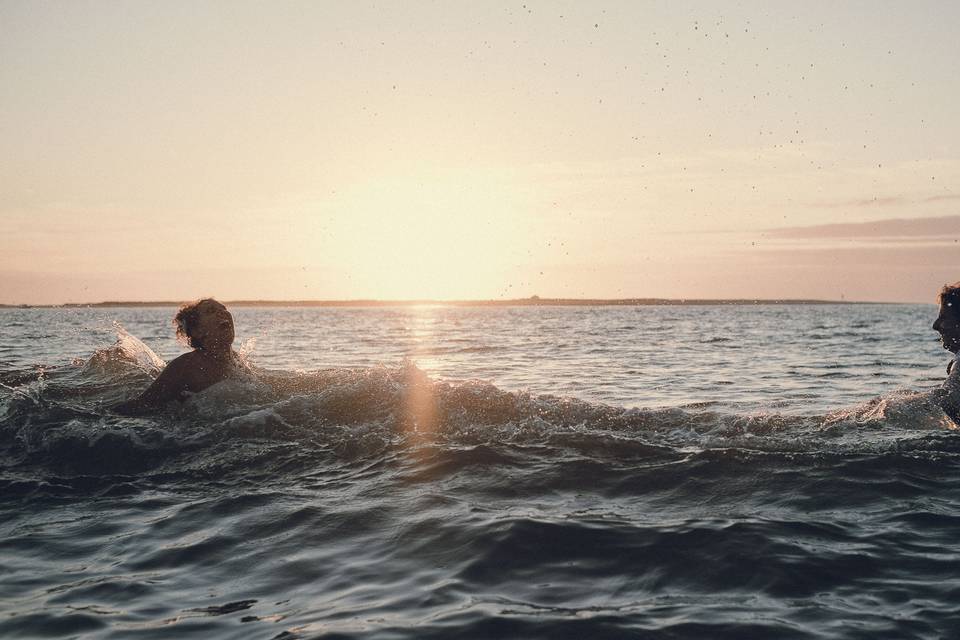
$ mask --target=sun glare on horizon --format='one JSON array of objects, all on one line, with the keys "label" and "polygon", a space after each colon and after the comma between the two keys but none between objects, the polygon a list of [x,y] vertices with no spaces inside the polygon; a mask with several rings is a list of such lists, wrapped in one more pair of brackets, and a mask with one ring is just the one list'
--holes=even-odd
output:
[{"label": "sun glare on horizon", "polygon": [[318,258],[348,272],[358,287],[377,299],[457,299],[495,296],[523,258],[523,251],[529,242],[530,226],[526,220],[519,193],[513,189],[509,181],[477,172],[432,171],[374,179],[352,186],[306,214],[313,223]]}]

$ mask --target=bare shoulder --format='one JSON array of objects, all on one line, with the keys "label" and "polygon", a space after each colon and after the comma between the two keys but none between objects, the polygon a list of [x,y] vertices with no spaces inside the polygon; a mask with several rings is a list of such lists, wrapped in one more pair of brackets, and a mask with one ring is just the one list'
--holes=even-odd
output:
[{"label": "bare shoulder", "polygon": [[192,391],[196,385],[198,357],[196,352],[189,352],[179,356],[167,364],[153,384],[141,395],[141,400],[155,404],[161,403],[171,399],[178,399],[183,392]]},{"label": "bare shoulder", "polygon": [[948,368],[948,376],[940,388],[934,391],[934,397],[944,411],[956,424],[960,424],[960,366],[957,365],[957,357],[950,364]]},{"label": "bare shoulder", "polygon": [[188,368],[195,365],[200,355],[197,351],[190,351],[177,357],[166,365],[164,371],[171,370],[175,371],[179,369]]},{"label": "bare shoulder", "polygon": [[193,384],[195,353],[189,352],[178,357],[166,365],[159,375],[147,389],[137,398],[120,404],[115,407],[116,411],[123,414],[132,415],[140,414],[154,410],[166,402],[180,398],[182,393],[189,391]]}]

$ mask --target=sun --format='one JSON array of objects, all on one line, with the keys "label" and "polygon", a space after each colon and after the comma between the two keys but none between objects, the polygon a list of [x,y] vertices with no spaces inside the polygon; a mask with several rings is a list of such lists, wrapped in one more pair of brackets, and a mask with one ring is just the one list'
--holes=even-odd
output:
[{"label": "sun", "polygon": [[322,250],[325,261],[336,263],[341,270],[348,270],[360,295],[383,299],[457,299],[495,297],[522,261],[529,234],[522,197],[506,177],[490,172],[435,171],[371,180],[354,186],[329,203],[329,230],[323,234]]}]

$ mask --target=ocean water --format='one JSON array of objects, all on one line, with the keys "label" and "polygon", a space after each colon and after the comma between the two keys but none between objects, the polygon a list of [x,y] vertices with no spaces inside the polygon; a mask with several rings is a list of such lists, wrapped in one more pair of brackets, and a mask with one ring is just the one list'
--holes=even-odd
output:
[{"label": "ocean water", "polygon": [[173,340],[170,308],[0,309],[0,637],[5,638],[755,638],[960,638],[960,434],[926,395],[942,381],[948,359],[931,329],[934,305],[819,306],[234,308],[239,350],[258,374],[224,382],[154,416],[135,418],[114,415],[108,408],[145,388],[161,365],[184,350]]}]

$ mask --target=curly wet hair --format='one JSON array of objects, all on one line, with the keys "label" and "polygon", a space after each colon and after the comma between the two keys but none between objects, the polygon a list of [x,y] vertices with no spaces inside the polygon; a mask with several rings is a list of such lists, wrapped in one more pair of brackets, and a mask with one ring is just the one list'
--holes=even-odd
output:
[{"label": "curly wet hair", "polygon": [[200,317],[200,308],[203,303],[214,303],[221,306],[223,305],[212,298],[205,298],[192,302],[186,303],[181,306],[173,320],[176,330],[176,335],[178,339],[185,342],[192,348],[202,348],[202,344],[192,335],[194,328]]},{"label": "curly wet hair", "polygon": [[939,291],[938,300],[939,304],[950,307],[960,317],[960,282],[956,282],[956,283],[944,285],[940,292]]}]

